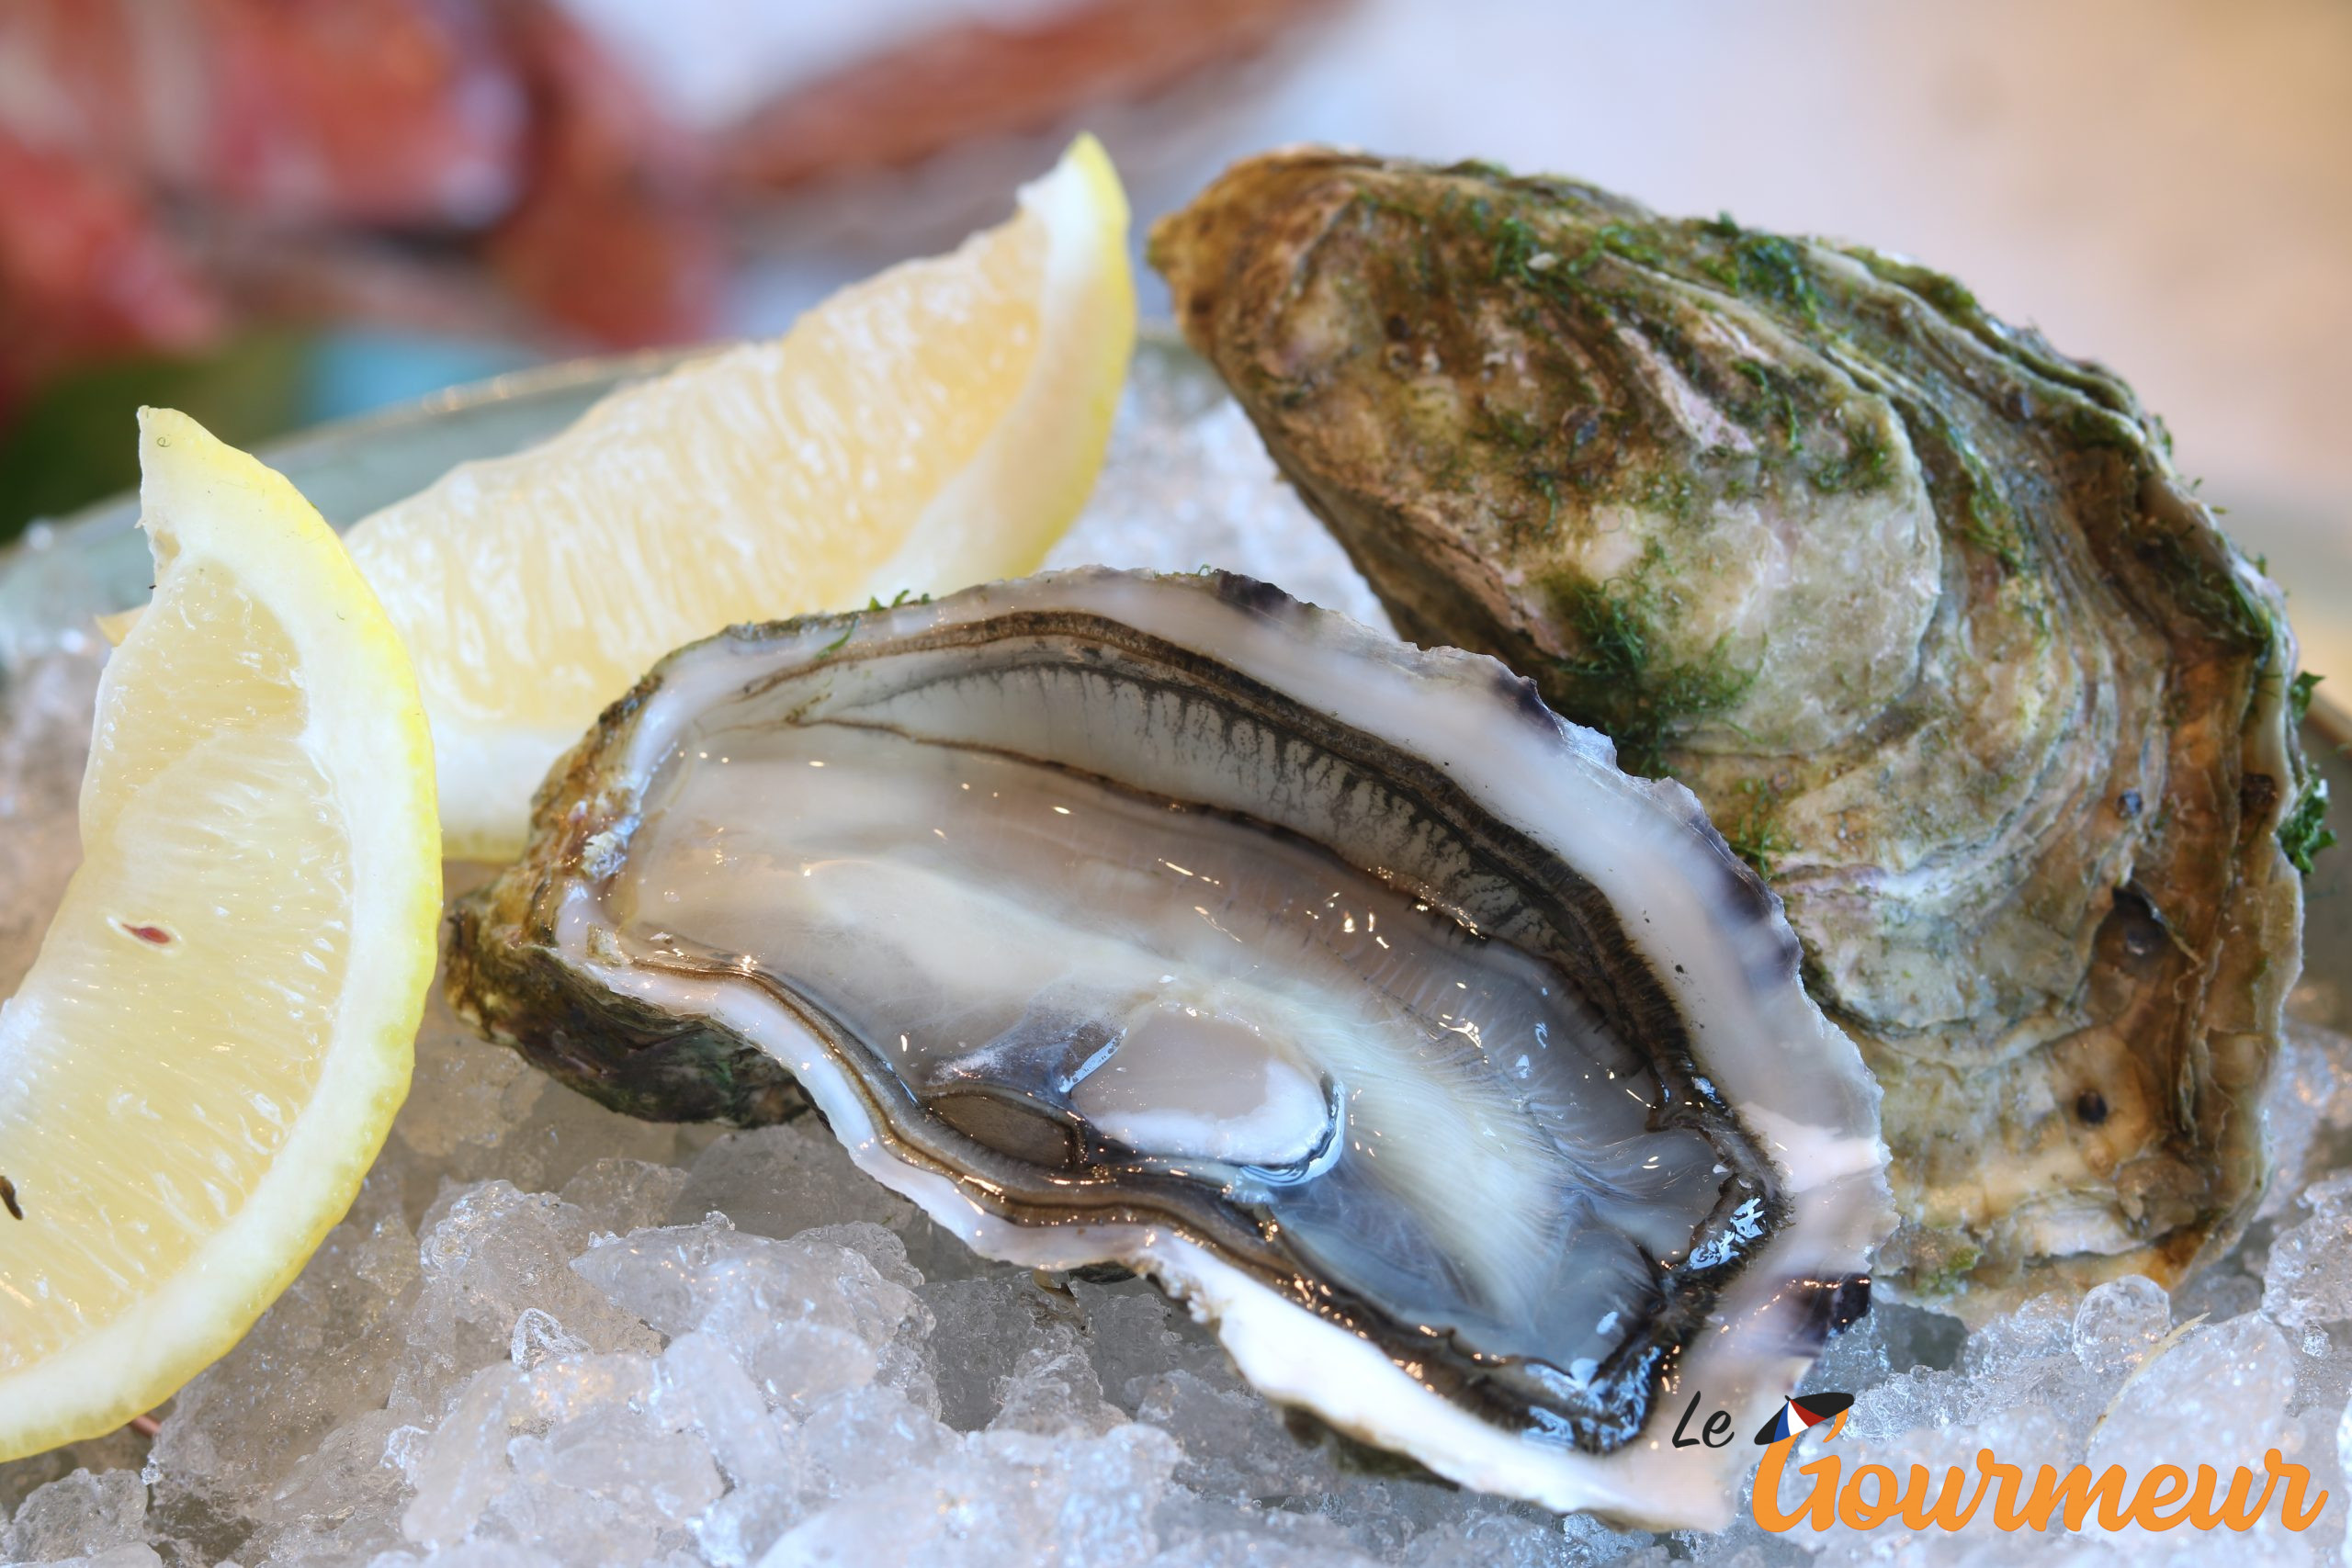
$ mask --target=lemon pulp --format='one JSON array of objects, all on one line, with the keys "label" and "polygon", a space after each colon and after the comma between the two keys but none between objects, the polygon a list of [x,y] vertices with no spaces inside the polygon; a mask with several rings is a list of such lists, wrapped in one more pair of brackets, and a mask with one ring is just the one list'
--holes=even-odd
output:
[{"label": "lemon pulp", "polygon": [[404,1095],[441,901],[430,748],[416,687],[399,638],[327,526],[286,480],[175,412],[141,412],[142,513],[158,564],[154,598],[106,669],[79,813],[84,857],[23,986],[0,1010],[0,1164],[23,1217],[0,1213],[0,1460],[105,1431],[158,1402],[242,1336],[347,1208]]}]

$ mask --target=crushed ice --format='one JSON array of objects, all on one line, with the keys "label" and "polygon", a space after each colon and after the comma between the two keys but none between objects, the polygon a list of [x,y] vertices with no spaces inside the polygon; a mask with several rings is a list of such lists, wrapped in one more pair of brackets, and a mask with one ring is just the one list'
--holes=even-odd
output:
[{"label": "crushed ice", "polygon": [[[1466,1494],[1285,1418],[1242,1385],[1210,1337],[1140,1282],[1044,1275],[976,1259],[905,1202],[858,1174],[815,1121],[744,1133],[648,1126],[603,1111],[467,1032],[436,1005],[421,1039],[417,1088],[353,1212],[246,1340],[170,1404],[153,1443],[130,1431],[0,1468],[0,1559],[28,1562],[444,1564],[1069,1564],[1072,1568],[1335,1568],[1370,1562],[1520,1565],[2007,1561],[1983,1522],[1954,1538],[1902,1530],[1649,1538]],[[2335,1562],[2345,1486],[2337,1437],[2352,1370],[2352,1189],[2339,1174],[2319,1179],[2222,1271],[2246,1281],[2249,1309],[2220,1318],[2134,1276],[2071,1300],[2048,1295],[1970,1336],[1943,1316],[1890,1306],[1837,1342],[1808,1384],[1860,1393],[1841,1443],[1849,1462],[1970,1466],[1980,1445],[2016,1461],[2146,1467],[2190,1459],[2226,1464],[2277,1446],[2337,1496],[2312,1530],[2287,1535],[2273,1518],[2246,1537],[2075,1538],[2069,1562]]]}]

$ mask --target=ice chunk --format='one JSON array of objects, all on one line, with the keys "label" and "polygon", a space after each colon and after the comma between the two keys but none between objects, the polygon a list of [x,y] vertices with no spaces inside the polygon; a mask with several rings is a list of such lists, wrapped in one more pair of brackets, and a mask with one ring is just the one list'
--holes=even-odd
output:
[{"label": "ice chunk", "polygon": [[591,1161],[562,1185],[562,1201],[580,1208],[594,1232],[618,1234],[662,1224],[690,1180],[689,1173],[673,1167],[635,1158],[606,1156]]},{"label": "ice chunk", "polygon": [[2194,1432],[2199,1460],[2222,1467],[2244,1463],[2260,1471],[2266,1448],[2290,1447],[2289,1408],[2296,1386],[2297,1357],[2278,1327],[2259,1317],[2247,1316],[2192,1329],[2155,1358],[2121,1392],[2092,1436],[2088,1447],[2093,1465],[2120,1464],[2134,1475],[2161,1463],[2177,1463],[2183,1434]]},{"label": "ice chunk", "polygon": [[2195,1274],[2174,1290],[2172,1306],[2177,1323],[2200,1317],[2211,1322],[2222,1322],[2259,1309],[2263,1293],[2259,1257],[2252,1258],[2254,1272],[2248,1272],[2248,1249],[2245,1245]]},{"label": "ice chunk", "polygon": [[[896,1334],[878,1354],[876,1380],[902,1391],[911,1402],[935,1416],[940,1408],[933,1341],[933,1319],[920,1299],[901,1322]],[[813,1227],[797,1238],[805,1242],[828,1242],[864,1255],[884,1280],[916,1292],[925,1280],[909,1260],[901,1234],[867,1221],[854,1221]]]},{"label": "ice chunk", "polygon": [[1151,1427],[1129,1423],[1100,1438],[1052,1438],[1026,1433],[991,1432],[968,1437],[930,1467],[896,1472],[797,1526],[774,1545],[762,1562],[776,1568],[820,1562],[855,1563],[861,1568],[922,1568],[948,1562],[969,1568],[1119,1568],[1148,1562],[1158,1545],[1150,1522],[1177,1458],[1174,1442]]},{"label": "ice chunk", "polygon": [[937,1324],[932,1338],[940,1412],[948,1424],[963,1430],[976,1430],[990,1422],[1025,1346],[1058,1315],[1031,1278],[1012,1270],[995,1270],[982,1276],[928,1283],[919,1293]]},{"label": "ice chunk", "polygon": [[845,1496],[887,1481],[891,1476],[933,1464],[954,1447],[958,1438],[953,1430],[892,1388],[876,1385],[842,1392],[816,1404],[800,1433],[802,1460],[811,1468],[811,1488],[825,1497]]},{"label": "ice chunk", "polygon": [[1152,1568],[1360,1568],[1379,1561],[1342,1547],[1284,1545],[1261,1534],[1238,1530],[1195,1538],[1152,1559]]},{"label": "ice chunk", "polygon": [[[2338,1421],[2335,1438],[2338,1477],[2352,1478],[2352,1403],[2347,1403]],[[2352,1533],[2346,1533],[2347,1551],[2352,1552]]]},{"label": "ice chunk", "polygon": [[640,1409],[607,1404],[553,1426],[544,1437],[521,1435],[508,1444],[514,1482],[493,1501],[492,1511],[503,1534],[550,1550],[568,1562],[643,1562],[687,1543],[686,1525],[724,1493],[724,1482],[698,1434],[663,1430]]},{"label": "ice chunk", "polygon": [[[464,1540],[488,1509],[524,1474],[516,1455],[537,1461],[547,1450],[519,1446],[518,1439],[537,1437],[598,1415],[642,1405],[653,1388],[653,1362],[645,1356],[623,1353],[545,1360],[526,1373],[504,1363],[485,1367],[465,1384],[448,1413],[412,1461],[408,1478],[417,1493],[401,1518],[404,1536],[422,1546],[450,1545]],[[583,1428],[594,1437],[602,1428]]]},{"label": "ice chunk", "polygon": [[760,1390],[735,1358],[724,1337],[694,1331],[673,1339],[660,1357],[650,1411],[664,1429],[698,1434],[735,1484],[747,1485],[782,1482],[791,1475],[787,1427],[769,1412]]},{"label": "ice chunk", "polygon": [[801,1238],[787,1242],[740,1233],[715,1215],[702,1224],[642,1231],[598,1245],[573,1264],[578,1274],[643,1321],[671,1336],[706,1329],[728,1341],[770,1404],[801,1409],[828,1393],[871,1382],[901,1322],[920,1308],[913,1292],[881,1275],[863,1253],[831,1243]]},{"label": "ice chunk", "polygon": [[263,1508],[262,1503],[339,1425],[383,1406],[403,1354],[403,1319],[420,1287],[415,1240],[396,1206],[398,1183],[371,1177],[349,1217],[329,1234],[307,1268],[232,1352],[191,1382],[173,1401],[149,1459],[156,1482],[154,1504],[213,1549],[230,1551]]},{"label": "ice chunk", "polygon": [[2099,1284],[2086,1294],[2075,1314],[2073,1330],[2074,1351],[2087,1370],[2099,1374],[2119,1374],[2137,1367],[2147,1352],[2171,1327],[2170,1298],[2164,1288],[2143,1276],[2133,1275]]},{"label": "ice chunk", "polygon": [[567,1332],[554,1316],[537,1307],[527,1308],[518,1316],[509,1342],[509,1359],[518,1369],[528,1372],[551,1356],[574,1357],[588,1353],[590,1348],[582,1340]]},{"label": "ice chunk", "polygon": [[402,1544],[398,1517],[408,1494],[406,1474],[391,1450],[401,1424],[387,1411],[362,1414],[331,1432],[312,1453],[300,1460],[250,1513],[262,1527],[238,1549],[238,1561],[256,1564],[362,1561]]},{"label": "ice chunk", "polygon": [[494,1495],[512,1480],[504,1451],[510,1430],[506,1400],[523,1374],[508,1367],[483,1368],[468,1384],[412,1466],[408,1477],[418,1495],[402,1515],[401,1529],[407,1539],[426,1546],[461,1541]]},{"label": "ice chunk", "polygon": [[147,1460],[149,1439],[128,1427],[102,1438],[84,1441],[0,1465],[0,1537],[5,1535],[7,1518],[33,1491],[78,1469],[87,1469],[95,1473],[116,1469],[138,1470]]},{"label": "ice chunk", "polygon": [[1647,1534],[1611,1531],[1586,1518],[1565,1521],[1539,1514],[1480,1510],[1464,1518],[1438,1523],[1413,1539],[1411,1559],[1420,1568],[1569,1568],[1569,1564],[1637,1565],[1655,1544]]},{"label": "ice chunk", "polygon": [[795,1489],[789,1485],[754,1484],[734,1488],[693,1522],[692,1530],[703,1560],[720,1568],[745,1568],[763,1555],[769,1546],[803,1516]]},{"label": "ice chunk", "polygon": [[[152,1546],[141,1543],[128,1543],[89,1556],[74,1560],[69,1568],[161,1568],[164,1560]],[[54,1564],[51,1568],[68,1568],[67,1564]]]},{"label": "ice chunk", "polygon": [[404,1327],[409,1358],[395,1383],[391,1403],[406,1418],[425,1423],[477,1369],[513,1359],[520,1318],[533,1308],[554,1320],[567,1336],[597,1351],[656,1350],[660,1342],[645,1326],[570,1270],[571,1259],[589,1243],[589,1226],[582,1212],[548,1193],[526,1193],[501,1179],[454,1191],[431,1213],[419,1249],[421,1278],[418,1301]]},{"label": "ice chunk", "polygon": [[[1875,1311],[1844,1330],[1832,1335],[1804,1383],[1806,1388],[1850,1392],[1884,1383],[1895,1364],[1895,1354],[1882,1329],[1882,1314]],[[1907,1351],[1903,1352],[1903,1364],[1906,1367],[1917,1363]]]},{"label": "ice chunk", "polygon": [[401,1551],[389,1552],[372,1559],[368,1568],[566,1568],[560,1559],[544,1551],[506,1541],[482,1540],[419,1555]]},{"label": "ice chunk", "polygon": [[[2129,1475],[2143,1476],[2159,1464],[2184,1464],[2183,1444],[2192,1433],[2194,1462],[2213,1465],[2225,1479],[2234,1466],[2245,1466],[2258,1481],[2264,1474],[2266,1450],[2276,1449],[2290,1462],[2304,1458],[2303,1425],[2288,1413],[2296,1389],[2298,1356],[2277,1326],[2258,1315],[2196,1327],[2151,1358],[2139,1376],[2127,1385],[2091,1438],[2086,1461],[2094,1466],[2122,1465]],[[2275,1502],[2251,1531],[2229,1543],[2244,1561],[2287,1564],[2309,1561],[2309,1543],[2283,1529]],[[2118,1540],[2129,1553],[2158,1556],[2166,1539],[2134,1528],[2123,1531]]]},{"label": "ice chunk", "polygon": [[32,1562],[75,1558],[140,1542],[148,1505],[148,1490],[138,1472],[120,1470],[95,1473],[78,1469],[71,1474],[39,1488],[24,1501],[0,1540],[0,1556],[12,1562]]},{"label": "ice chunk", "polygon": [[1029,1345],[998,1390],[997,1413],[989,1423],[991,1430],[1024,1431],[1046,1435],[1068,1433],[1100,1435],[1125,1422],[1125,1415],[1104,1402],[1100,1380],[1076,1332],[1064,1325],[1058,1325],[1045,1341]]},{"label": "ice chunk", "polygon": [[2294,1460],[2309,1468],[2311,1478],[2305,1502],[2326,1491],[2330,1499],[2318,1519],[2301,1536],[2317,1563],[2338,1561],[2344,1546],[2347,1509],[2342,1505],[2352,1489],[2348,1488],[2338,1441],[2344,1397],[2339,1384],[2319,1406],[2309,1403],[2311,1363],[2305,1362],[2299,1371],[2297,1397],[2303,1409],[2295,1419]]},{"label": "ice chunk", "polygon": [[924,1284],[924,1276],[910,1263],[902,1235],[870,1221],[850,1221],[812,1226],[793,1238],[803,1242],[832,1244],[864,1255],[883,1278],[913,1291]]},{"label": "ice chunk", "polygon": [[2303,1192],[2301,1202],[2311,1210],[2311,1217],[2280,1232],[2273,1242],[2264,1280],[2262,1310],[2278,1324],[2300,1331],[2352,1317],[2352,1170],[2319,1181]]},{"label": "ice chunk", "polygon": [[2291,1018],[2263,1101],[2274,1168],[2273,1184],[2258,1213],[2264,1217],[2282,1213],[2307,1186],[2352,1155],[2352,1037]]}]

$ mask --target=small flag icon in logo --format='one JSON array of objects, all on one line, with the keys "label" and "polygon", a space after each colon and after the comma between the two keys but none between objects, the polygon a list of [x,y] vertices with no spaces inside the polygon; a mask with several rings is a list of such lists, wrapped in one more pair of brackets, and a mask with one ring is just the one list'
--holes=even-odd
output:
[{"label": "small flag icon in logo", "polygon": [[1789,1438],[1818,1423],[1828,1420],[1849,1409],[1853,1403],[1853,1395],[1843,1393],[1819,1393],[1792,1396],[1784,1402],[1784,1406],[1757,1434],[1755,1441],[1758,1446],[1766,1446]]}]

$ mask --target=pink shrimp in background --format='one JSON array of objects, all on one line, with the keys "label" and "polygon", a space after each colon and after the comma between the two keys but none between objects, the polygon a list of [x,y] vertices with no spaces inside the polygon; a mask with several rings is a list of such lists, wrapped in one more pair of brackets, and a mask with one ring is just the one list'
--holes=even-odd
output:
[{"label": "pink shrimp in background", "polygon": [[219,203],[277,222],[472,227],[492,219],[513,200],[521,180],[526,108],[492,17],[466,0],[15,0],[0,16],[0,127],[27,142],[76,154],[139,178],[158,191]]},{"label": "pink shrimp in background", "polygon": [[32,323],[0,338],[0,388],[24,389],[77,359],[133,349],[183,349],[200,344],[220,322],[219,298],[254,314],[388,313],[444,329],[477,321],[511,333],[515,324],[474,284],[429,265],[387,288],[386,252],[366,231],[410,238],[488,232],[497,276],[563,336],[625,344],[686,338],[707,329],[718,269],[711,217],[694,191],[683,142],[647,110],[591,37],[536,0],[16,0],[0,17],[0,320]]}]

